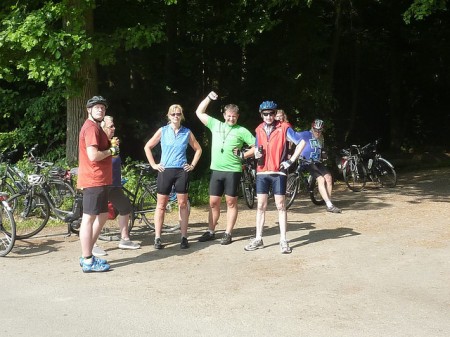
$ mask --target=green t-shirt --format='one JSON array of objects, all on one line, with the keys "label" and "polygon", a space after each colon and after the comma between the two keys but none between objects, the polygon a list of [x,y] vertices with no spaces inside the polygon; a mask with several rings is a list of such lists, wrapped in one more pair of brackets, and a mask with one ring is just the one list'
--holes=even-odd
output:
[{"label": "green t-shirt", "polygon": [[209,117],[206,126],[210,129],[212,134],[211,159],[211,163],[210,168],[213,170],[231,172],[242,172],[242,165],[239,157],[233,154],[233,149],[235,148],[242,149],[244,144],[251,145],[255,145],[255,137],[245,128],[238,125],[230,126],[226,123],[220,121],[210,116]]}]

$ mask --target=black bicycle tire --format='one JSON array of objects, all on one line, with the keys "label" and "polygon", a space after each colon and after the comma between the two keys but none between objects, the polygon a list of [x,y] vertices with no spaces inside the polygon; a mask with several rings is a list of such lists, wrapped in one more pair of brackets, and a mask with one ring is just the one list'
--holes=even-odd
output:
[{"label": "black bicycle tire", "polygon": [[[363,164],[360,160],[356,166],[358,171],[356,174],[351,168],[355,167],[353,159],[349,159],[343,171],[344,180],[349,189],[355,192],[359,192],[364,188],[366,184],[367,174]],[[361,181],[358,184],[357,181]]]},{"label": "black bicycle tire", "polygon": [[301,179],[302,178],[298,176],[298,174],[294,172],[289,174],[287,179],[286,188],[286,210],[290,208],[294,201],[298,193],[298,187],[299,179]]},{"label": "black bicycle tire", "polygon": [[[49,220],[50,212],[50,206],[45,196],[39,193],[34,193],[32,196],[28,193],[19,193],[11,197],[8,201],[11,204],[17,202],[16,206],[13,210],[13,215],[16,225],[16,240],[25,239],[29,238],[39,233],[45,226]],[[35,206],[25,214],[25,209],[31,196],[31,203]],[[29,215],[31,211],[33,215]]]},{"label": "black bicycle tire", "polygon": [[318,189],[318,183],[316,179],[314,185],[314,186],[309,192],[311,201],[312,201],[314,205],[321,206],[325,204],[325,201],[320,194],[319,190]]},{"label": "black bicycle tire", "polygon": [[[64,180],[59,180],[53,179],[47,182],[50,187],[50,191],[48,191],[52,199],[53,207],[53,214],[61,220],[64,220],[68,214],[72,212],[73,207],[76,195],[76,191],[74,189],[71,184]],[[55,189],[56,185],[60,187]]]},{"label": "black bicycle tire", "polygon": [[253,209],[255,200],[255,190],[254,183],[251,176],[247,170],[244,170],[242,174],[241,187],[244,199],[249,209]]},{"label": "black bicycle tire", "polygon": [[[1,211],[0,217],[1,221],[0,222],[0,257],[6,256],[13,248],[15,243],[16,235],[16,227],[13,215],[11,211],[6,208],[3,204],[0,204],[0,213]],[[5,221],[10,225],[5,226]]]},{"label": "black bicycle tire", "polygon": [[[393,166],[390,162],[385,159],[380,157],[381,158],[376,159],[374,163],[373,164],[374,166],[373,171],[376,175],[378,180],[384,188],[385,187],[392,188],[396,186],[397,182],[397,175],[395,170]],[[388,177],[387,181],[390,183],[386,183],[384,178],[382,177]],[[384,168],[380,169],[380,168],[384,164]]]}]

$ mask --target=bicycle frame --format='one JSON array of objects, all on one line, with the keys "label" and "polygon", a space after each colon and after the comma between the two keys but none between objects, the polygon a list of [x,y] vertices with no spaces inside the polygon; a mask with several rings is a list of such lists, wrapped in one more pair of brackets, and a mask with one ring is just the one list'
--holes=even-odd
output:
[{"label": "bicycle frame", "polygon": [[1,178],[1,185],[7,187],[10,193],[17,193],[25,189],[28,185],[28,184],[25,178],[26,175],[18,168],[11,163],[11,156],[17,152],[17,150],[14,150],[0,156],[0,164],[4,164],[4,169]]},{"label": "bicycle frame", "polygon": [[323,205],[324,201],[321,197],[317,189],[316,179],[313,179],[309,172],[305,167],[313,162],[308,161],[303,158],[299,158],[297,167],[295,172],[289,174],[287,179],[286,202],[286,209],[288,209],[293,203],[298,193],[302,191],[304,194],[308,195],[311,201],[316,205]]}]

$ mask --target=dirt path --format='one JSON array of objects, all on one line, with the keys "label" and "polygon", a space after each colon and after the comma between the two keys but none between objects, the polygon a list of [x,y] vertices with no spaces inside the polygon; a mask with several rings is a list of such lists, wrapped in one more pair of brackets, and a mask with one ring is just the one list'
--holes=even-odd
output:
[{"label": "dirt path", "polygon": [[[2,294],[2,308],[0,316],[0,336],[144,336],[346,336],[448,336],[450,332],[450,225],[450,168],[401,175],[398,187],[391,190],[368,189],[361,193],[352,193],[339,184],[334,197],[336,204],[345,211],[341,214],[332,214],[306,200],[297,200],[288,214],[290,242],[294,253],[285,256],[279,253],[276,211],[268,212],[264,238],[265,248],[254,252],[244,252],[243,247],[254,233],[255,211],[247,209],[242,202],[233,242],[230,246],[221,246],[218,242],[200,243],[195,240],[206,228],[206,209],[196,208],[192,211],[190,231],[191,248],[185,252],[179,249],[179,233],[163,236],[168,246],[160,252],[152,248],[153,235],[144,228],[134,230],[134,239],[142,243],[142,249],[135,251],[120,251],[116,242],[102,242],[113,268],[112,272],[100,274],[83,274],[77,264],[80,248],[77,237],[63,238],[64,228],[48,230],[37,238],[20,242],[6,258],[0,258]],[[224,227],[223,217],[218,228],[220,234]]]}]

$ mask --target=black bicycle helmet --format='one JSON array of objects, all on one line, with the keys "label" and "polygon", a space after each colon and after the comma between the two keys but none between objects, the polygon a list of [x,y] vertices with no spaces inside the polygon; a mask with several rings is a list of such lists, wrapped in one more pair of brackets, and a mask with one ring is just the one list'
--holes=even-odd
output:
[{"label": "black bicycle helmet", "polygon": [[96,105],[97,104],[101,104],[105,106],[106,109],[108,107],[107,100],[101,96],[94,96],[88,100],[86,104],[86,108],[90,108]]}]

